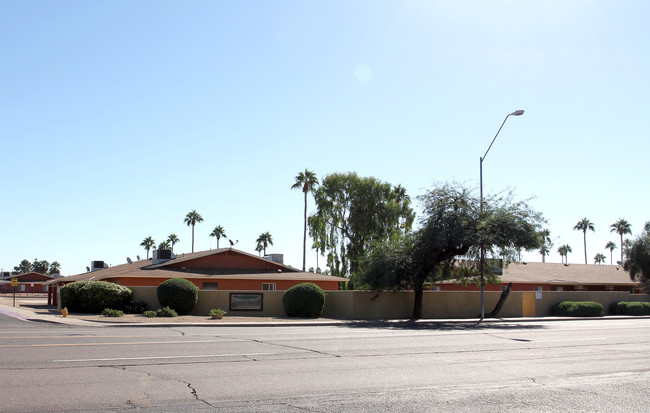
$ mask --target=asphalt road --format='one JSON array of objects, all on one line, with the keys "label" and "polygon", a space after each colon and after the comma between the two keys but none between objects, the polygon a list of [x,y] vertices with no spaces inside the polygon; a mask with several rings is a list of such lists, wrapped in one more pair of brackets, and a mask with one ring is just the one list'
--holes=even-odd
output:
[{"label": "asphalt road", "polygon": [[610,319],[534,322],[467,324],[419,323],[284,327],[109,327],[85,328],[19,321],[0,314],[0,381],[2,412],[71,411],[242,411],[282,412],[399,411],[650,411],[647,401],[650,395],[650,319]]}]

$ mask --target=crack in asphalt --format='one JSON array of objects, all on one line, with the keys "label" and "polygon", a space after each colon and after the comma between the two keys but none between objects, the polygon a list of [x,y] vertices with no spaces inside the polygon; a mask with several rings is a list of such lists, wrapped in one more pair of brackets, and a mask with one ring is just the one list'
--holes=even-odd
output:
[{"label": "crack in asphalt", "polygon": [[178,381],[180,382],[187,385],[187,387],[191,390],[191,394],[194,396],[195,400],[199,401],[213,408],[215,408],[215,406],[214,406],[207,401],[199,397],[199,396],[196,390],[192,385],[191,383],[179,380]]},{"label": "crack in asphalt", "polygon": [[256,343],[263,344],[280,347],[284,348],[288,348],[296,350],[300,350],[314,353],[327,356],[338,358],[343,357],[340,355],[326,352],[307,348],[282,344],[275,343],[263,341],[263,340],[252,339],[250,340]]}]

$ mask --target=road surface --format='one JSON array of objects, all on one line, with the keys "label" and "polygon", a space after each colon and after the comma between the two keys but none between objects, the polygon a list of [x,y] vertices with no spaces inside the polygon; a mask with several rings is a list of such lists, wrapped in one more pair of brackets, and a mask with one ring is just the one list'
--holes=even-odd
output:
[{"label": "road surface", "polygon": [[480,325],[445,323],[360,324],[335,326],[269,327],[77,327],[20,321],[0,314],[2,412],[115,411],[226,411],[230,412],[445,411],[650,411],[650,318],[485,323]]}]

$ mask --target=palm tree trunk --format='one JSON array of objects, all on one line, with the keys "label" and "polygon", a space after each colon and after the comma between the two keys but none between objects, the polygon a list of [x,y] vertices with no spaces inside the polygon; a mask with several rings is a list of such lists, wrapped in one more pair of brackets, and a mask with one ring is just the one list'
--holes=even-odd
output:
[{"label": "palm tree trunk", "polygon": [[304,218],[303,239],[303,256],[302,271],[305,272],[306,262],[306,236],[307,214],[307,191],[304,191]]},{"label": "palm tree trunk", "polygon": [[192,253],[194,252],[194,223],[192,226]]},{"label": "palm tree trunk", "polygon": [[586,231],[587,230],[583,231],[584,243],[584,250],[585,260],[585,264],[587,264],[587,259],[586,242]]},{"label": "palm tree trunk", "polygon": [[623,235],[621,232],[620,236],[621,244],[620,242],[621,254],[621,266],[623,263]]}]

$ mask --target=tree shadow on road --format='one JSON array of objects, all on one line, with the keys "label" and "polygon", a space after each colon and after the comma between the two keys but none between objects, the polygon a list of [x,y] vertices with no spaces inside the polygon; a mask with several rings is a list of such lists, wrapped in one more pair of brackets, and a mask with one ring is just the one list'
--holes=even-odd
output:
[{"label": "tree shadow on road", "polygon": [[508,330],[529,330],[544,329],[546,326],[522,322],[522,323],[509,321],[491,322],[466,322],[464,321],[458,322],[427,320],[411,320],[401,321],[379,320],[374,320],[370,321],[353,321],[340,325],[340,327],[353,328],[370,328],[400,330],[430,330],[453,331]]}]

